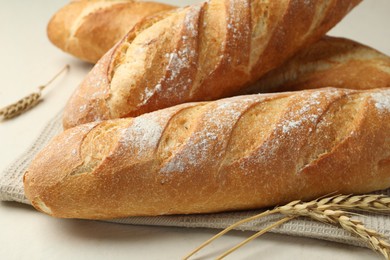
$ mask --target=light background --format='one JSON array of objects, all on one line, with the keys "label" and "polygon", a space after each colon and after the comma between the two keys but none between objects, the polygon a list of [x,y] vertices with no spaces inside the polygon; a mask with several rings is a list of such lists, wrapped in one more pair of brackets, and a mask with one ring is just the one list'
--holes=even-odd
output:
[{"label": "light background", "polygon": [[[59,81],[53,85],[44,93],[45,101],[31,111],[11,121],[0,122],[0,172],[30,146],[47,121],[55,115],[65,104],[72,92],[89,70],[91,66],[75,59],[52,46],[46,36],[46,25],[52,14],[68,2],[64,0],[20,0],[10,1],[0,0],[0,108],[36,90],[37,86],[43,84],[62,67],[66,64],[71,64],[71,71]],[[0,259],[108,259],[178,259],[215,234],[217,230],[201,229],[167,228],[111,224],[93,221],[67,220],[54,219],[35,211],[31,207],[9,202],[1,202],[0,207]],[[377,255],[368,250],[324,241],[270,234],[266,234],[232,255],[231,259],[331,259],[378,259]],[[346,37],[362,42],[390,55],[390,0],[366,0],[329,33],[333,35]],[[213,257],[251,235],[251,232],[231,232],[199,254],[202,259]],[[200,1],[160,1],[167,3],[184,5]]]}]

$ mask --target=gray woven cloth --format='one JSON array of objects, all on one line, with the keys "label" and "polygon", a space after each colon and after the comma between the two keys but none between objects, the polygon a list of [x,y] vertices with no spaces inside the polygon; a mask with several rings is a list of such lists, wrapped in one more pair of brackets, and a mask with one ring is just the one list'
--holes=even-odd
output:
[{"label": "gray woven cloth", "polygon": [[[12,163],[3,173],[0,173],[0,201],[14,201],[29,204],[29,202],[24,195],[23,185],[22,181],[24,172],[36,154],[56,135],[62,131],[61,118],[61,111],[49,122],[29,149]],[[236,212],[215,214],[193,215],[167,216],[151,217],[133,217],[111,220],[113,222],[125,224],[142,225],[169,226],[201,228],[215,228],[222,229],[244,218],[252,216],[261,212],[262,211],[254,211]],[[294,219],[271,231],[277,233],[321,239],[359,246],[367,246],[356,237],[340,228],[310,220],[306,218]],[[367,226],[376,230],[390,238],[390,216],[365,213],[356,217],[364,222]],[[279,215],[273,215],[241,225],[238,229],[256,231],[260,230],[274,221],[282,217]],[[382,194],[390,195],[390,189],[380,192]]]}]

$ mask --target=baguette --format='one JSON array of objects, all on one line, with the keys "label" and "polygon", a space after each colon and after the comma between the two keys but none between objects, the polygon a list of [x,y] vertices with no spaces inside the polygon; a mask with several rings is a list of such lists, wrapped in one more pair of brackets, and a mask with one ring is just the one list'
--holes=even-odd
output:
[{"label": "baguette", "polygon": [[271,1],[249,0],[240,1],[220,0],[211,0],[204,3],[174,10],[159,16],[141,21],[137,26],[98,62],[70,99],[66,107],[63,120],[65,128],[92,121],[140,115],[144,113],[190,101],[212,100],[231,95],[252,83],[271,70],[277,67],[301,49],[318,40],[361,0],[329,0],[309,1],[297,0]]},{"label": "baguette", "polygon": [[[383,54],[369,47],[347,39],[326,36],[322,39],[302,50],[286,63],[263,76],[260,80],[238,94],[250,94],[264,92],[276,92],[328,87],[359,89],[369,89],[374,86],[381,88],[390,87],[390,57]],[[100,58],[118,41],[144,17],[157,12],[162,8],[168,10],[173,9],[173,6],[167,6],[159,3],[130,1],[114,3],[108,0],[92,1],[81,0],[78,4],[73,3],[69,4],[56,13],[50,22],[48,28],[49,38],[59,47],[65,51],[84,50],[80,52],[72,52],[76,57],[94,63]],[[70,37],[64,37],[65,31],[68,36],[75,19],[79,21],[80,32],[76,33],[78,40],[73,40],[71,45],[67,44]],[[90,53],[94,51],[93,59],[87,56],[81,57],[81,53]],[[92,31],[101,31],[105,34],[95,34],[85,33]],[[84,18],[74,19],[82,13]]]},{"label": "baguette", "polygon": [[297,199],[309,200],[331,193],[355,194],[370,192],[390,187],[390,89],[362,91],[329,88],[296,92],[242,96],[210,102],[188,103],[142,115],[136,118],[119,119],[86,124],[67,130],[55,138],[33,161],[24,176],[25,194],[35,208],[52,216],[66,218],[105,219],[129,216],[202,213],[252,209],[282,204]]},{"label": "baguette", "polygon": [[84,0],[72,2],[60,9],[51,19],[47,28],[47,34],[51,42],[59,48],[87,62],[95,63],[118,41],[137,23],[144,18],[162,11],[166,11],[176,8],[173,6],[156,2],[142,2],[131,0],[121,0],[117,1],[109,0]]},{"label": "baguette", "polygon": [[390,87],[390,57],[362,44],[346,39],[326,36],[319,41],[302,50],[287,62],[281,66],[271,71],[265,75],[258,81],[238,94],[251,94],[265,92],[272,92],[293,91],[318,88],[330,87],[356,89],[360,90],[376,88],[386,88]]}]

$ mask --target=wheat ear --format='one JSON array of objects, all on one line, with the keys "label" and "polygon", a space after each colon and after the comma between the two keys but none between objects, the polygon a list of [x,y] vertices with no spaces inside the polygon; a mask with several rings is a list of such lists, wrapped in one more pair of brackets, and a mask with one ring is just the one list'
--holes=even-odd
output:
[{"label": "wheat ear", "polygon": [[298,200],[262,213],[239,221],[225,229],[207,241],[187,255],[184,259],[187,259],[215,240],[229,231],[242,224],[269,215],[276,213],[287,215],[287,217],[262,230],[220,256],[224,257],[250,241],[271,229],[289,220],[289,218],[302,216],[309,217],[321,222],[328,223],[340,226],[344,229],[357,235],[370,245],[372,249],[380,253],[389,260],[390,244],[382,238],[384,236],[373,230],[366,228],[361,221],[355,220],[346,215],[351,214],[341,209],[386,213],[390,213],[390,198],[384,195],[336,195],[307,202],[303,202]]},{"label": "wheat ear", "polygon": [[383,239],[383,235],[378,233],[374,230],[366,228],[361,221],[349,218],[350,217],[342,215],[337,217],[337,221],[342,228],[348,231],[357,235],[365,241],[370,245],[372,249],[382,254],[386,259],[390,259],[390,244]]},{"label": "wheat ear", "polygon": [[328,223],[338,225],[344,229],[358,236],[368,244],[373,250],[378,252],[382,254],[386,259],[389,259],[390,251],[390,244],[384,240],[384,236],[376,231],[368,228],[359,220],[353,219],[349,217],[347,212],[340,210],[332,210],[328,209],[324,211],[317,209],[307,211],[305,210],[301,212],[302,216],[307,216],[325,223]]},{"label": "wheat ear", "polygon": [[376,231],[365,227],[361,221],[353,219],[347,216],[349,213],[341,210],[322,209],[305,205],[310,203],[305,203],[301,204],[297,204],[280,207],[280,213],[287,215],[290,215],[278,221],[255,234],[234,247],[228,250],[218,257],[216,258],[220,260],[256,238],[274,228],[288,221],[293,218],[302,216],[311,218],[322,222],[341,226],[344,229],[358,236],[368,243],[373,250],[379,252],[387,259],[389,259],[390,251],[390,244],[382,238],[385,237]]},{"label": "wheat ear", "polygon": [[29,95],[24,97],[16,102],[1,109],[0,110],[0,115],[4,119],[10,119],[15,117],[27,111],[35,106],[41,101],[42,91],[56,79],[61,73],[70,68],[70,66],[66,65],[63,69],[56,74],[53,78],[44,85],[38,87],[38,91],[34,92]]},{"label": "wheat ear", "polygon": [[301,202],[301,204],[311,205],[314,204],[317,208],[322,209],[336,207],[339,209],[358,211],[367,211],[381,213],[390,213],[390,198],[384,195],[338,195],[330,197],[319,199],[314,201],[308,202]]}]

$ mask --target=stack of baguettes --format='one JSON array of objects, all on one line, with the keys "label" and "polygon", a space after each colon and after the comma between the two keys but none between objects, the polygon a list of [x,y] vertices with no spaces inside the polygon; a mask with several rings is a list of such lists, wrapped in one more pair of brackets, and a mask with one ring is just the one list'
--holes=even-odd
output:
[{"label": "stack of baguettes", "polygon": [[[331,193],[365,193],[390,187],[390,89],[390,58],[370,48],[350,40],[324,36],[326,32],[341,20],[361,0],[327,0],[307,1],[213,0],[182,8],[153,3],[130,1],[96,1],[74,1],[57,13],[48,26],[49,37],[57,46],[87,61],[94,62],[111,46],[115,44],[98,62],[68,102],[64,115],[64,128],[70,128],[58,136],[35,158],[24,177],[26,196],[38,210],[57,217],[99,219],[141,215],[186,214],[251,209],[275,205],[297,199],[311,199]],[[240,95],[260,92],[281,92],[270,94]]]}]

